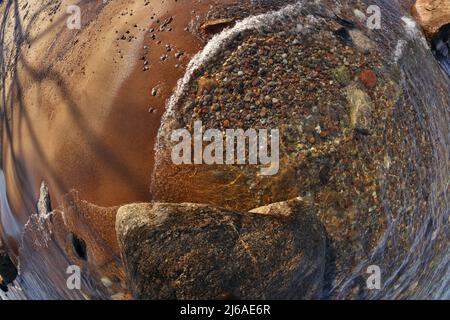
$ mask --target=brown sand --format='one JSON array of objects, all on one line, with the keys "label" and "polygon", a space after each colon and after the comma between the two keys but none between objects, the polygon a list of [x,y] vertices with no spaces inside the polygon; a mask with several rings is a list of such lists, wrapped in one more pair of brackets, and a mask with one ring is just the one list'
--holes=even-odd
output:
[{"label": "brown sand", "polygon": [[[35,205],[39,196],[39,187],[42,180],[48,183],[53,208],[60,206],[63,196],[73,189],[78,190],[80,199],[106,207],[151,200],[149,189],[153,166],[154,141],[167,100],[190,59],[203,45],[202,41],[186,29],[197,16],[203,17],[210,8],[210,4],[229,1],[184,1],[152,1],[146,6],[143,1],[112,1],[103,8],[102,2],[80,3],[82,15],[82,28],[78,31],[66,28],[66,7],[74,1],[63,1],[56,11],[48,7],[31,22],[43,4],[35,3],[24,7],[25,1],[18,1],[10,11],[18,10],[21,17],[19,30],[31,40],[19,50],[18,63],[11,65],[17,69],[15,82],[8,81],[6,86],[9,121],[3,127],[3,162],[9,202],[21,225],[25,224],[30,214],[36,211]],[[11,38],[4,42],[8,54],[16,48],[17,39],[12,39],[13,31],[4,33]],[[157,31],[168,16],[174,20],[162,31]],[[10,28],[20,20],[9,15]],[[143,56],[148,61],[149,71],[144,71]],[[154,87],[158,88],[157,97],[151,96]],[[164,62],[159,58],[165,54],[169,57]],[[178,59],[174,55],[179,52],[185,53]],[[170,45],[172,51],[168,52],[166,45]]]}]

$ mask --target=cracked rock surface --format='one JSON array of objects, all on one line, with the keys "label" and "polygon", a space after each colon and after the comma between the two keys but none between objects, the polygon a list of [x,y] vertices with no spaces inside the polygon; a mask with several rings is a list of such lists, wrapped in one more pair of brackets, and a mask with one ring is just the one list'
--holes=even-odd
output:
[{"label": "cracked rock surface", "polygon": [[118,210],[116,229],[131,288],[135,298],[144,299],[219,299],[224,298],[247,299],[303,299],[320,298],[322,292],[325,261],[325,232],[307,204],[301,200],[298,199],[255,210],[251,213],[234,211],[206,205],[188,204],[168,204],[162,203],[126,205]]}]

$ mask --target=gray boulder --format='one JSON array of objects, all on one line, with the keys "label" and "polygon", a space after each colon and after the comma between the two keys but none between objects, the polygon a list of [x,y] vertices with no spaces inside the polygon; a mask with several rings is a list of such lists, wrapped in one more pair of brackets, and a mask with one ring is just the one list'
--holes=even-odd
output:
[{"label": "gray boulder", "polygon": [[307,299],[320,298],[322,293],[325,261],[325,232],[307,205],[301,199],[297,199],[257,209],[248,213],[241,213],[222,208],[195,204],[174,204],[160,203],[127,205],[119,209],[116,224],[116,229],[130,287],[135,298],[142,299]]}]

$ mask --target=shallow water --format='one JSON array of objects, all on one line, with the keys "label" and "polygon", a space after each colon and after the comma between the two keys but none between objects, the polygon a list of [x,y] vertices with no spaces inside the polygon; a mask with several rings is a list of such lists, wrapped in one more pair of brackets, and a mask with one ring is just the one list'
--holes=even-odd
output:
[{"label": "shallow water", "polygon": [[442,67],[450,77],[450,23],[440,29],[440,31],[432,42],[433,53],[434,52]]},{"label": "shallow water", "polygon": [[[405,130],[405,161],[400,173],[404,181],[412,181],[414,185],[393,186],[391,181],[380,179],[381,194],[384,194],[383,204],[389,224],[385,233],[368,259],[363,261],[342,281],[333,283],[331,290],[324,295],[328,298],[345,298],[351,296],[361,281],[361,276],[369,265],[377,265],[381,267],[384,285],[382,291],[374,291],[359,297],[367,299],[395,299],[400,298],[421,299],[446,299],[450,297],[450,256],[448,220],[449,216],[449,168],[448,163],[450,152],[449,120],[450,104],[450,82],[443,69],[439,68],[422,33],[400,5],[394,1],[376,1],[383,13],[382,29],[375,31],[372,36],[382,50],[389,72],[397,73],[405,101],[418,116],[411,119],[417,123],[409,130]],[[185,90],[189,88],[190,82],[196,70],[209,61],[237,35],[246,30],[265,29],[295,20],[296,15],[308,5],[301,3],[288,6],[276,12],[246,19],[231,29],[222,33],[211,40],[202,52],[192,59],[184,78],[179,83],[177,90],[169,102],[162,127],[159,134],[159,160],[164,159],[164,149],[168,146],[164,140],[170,127],[170,121],[176,118],[177,105]],[[422,138],[421,133],[413,130],[423,130],[430,139],[432,152],[430,160],[432,164],[424,174],[421,162],[425,157],[416,140]],[[409,250],[404,248],[398,233],[404,223],[409,225],[405,236],[412,242]],[[395,198],[403,203],[392,212],[388,190],[395,187],[397,194]],[[402,124],[403,112],[411,112],[407,109],[403,108],[395,114],[398,122]],[[326,15],[330,13],[325,10],[311,7],[311,12],[321,12]],[[162,163],[156,164],[155,174],[162,167]],[[415,191],[426,196],[414,196]],[[153,185],[153,189],[156,195],[158,186]],[[421,206],[422,201],[426,201],[426,206]]]},{"label": "shallow water", "polygon": [[[383,290],[372,292],[362,297],[369,299],[421,298],[428,299],[450,299],[450,279],[449,214],[450,210],[449,189],[450,132],[449,128],[450,106],[450,77],[443,72],[447,65],[443,62],[443,69],[438,66],[422,34],[410,19],[401,19],[407,14],[397,1],[369,1],[378,4],[386,15],[383,19],[382,30],[373,32],[372,37],[384,51],[388,72],[396,73],[402,89],[404,104],[411,108],[402,107],[395,113],[396,121],[403,125],[403,113],[413,111],[416,116],[412,117],[416,124],[404,132],[406,158],[399,179],[412,184],[400,187],[400,181],[384,178],[385,172],[380,172],[379,186],[383,197],[383,208],[389,224],[385,233],[368,259],[363,261],[342,281],[335,282],[325,297],[338,299],[350,296],[368,265],[378,265],[382,268]],[[64,250],[51,240],[54,236],[46,218],[33,216],[28,223],[29,232],[24,237],[25,241],[20,250],[22,272],[7,296],[0,292],[0,298],[17,299],[67,299],[108,298],[110,294],[102,286],[86,277],[83,281],[86,293],[66,291],[64,271],[71,263]],[[213,57],[227,42],[242,31],[282,24],[295,18],[304,7],[303,3],[282,8],[277,12],[249,18],[214,38],[191,62],[175,93],[170,100],[164,119],[168,121],[173,114],[176,103],[197,68]],[[5,231],[4,237],[21,238],[21,223],[15,219],[7,199],[4,175],[0,172],[1,223]],[[431,142],[430,166],[424,169],[422,163],[424,156],[419,144],[423,131]],[[410,248],[405,253],[399,232],[405,223],[409,228],[401,231],[410,241]],[[392,209],[391,189],[395,189],[397,193],[395,197],[401,204]],[[44,255],[37,254],[36,247],[45,248]],[[54,269],[54,274],[47,274],[50,266]],[[311,6],[311,12],[323,11]],[[167,129],[163,125],[159,135]],[[331,1],[322,1],[331,7]]]}]

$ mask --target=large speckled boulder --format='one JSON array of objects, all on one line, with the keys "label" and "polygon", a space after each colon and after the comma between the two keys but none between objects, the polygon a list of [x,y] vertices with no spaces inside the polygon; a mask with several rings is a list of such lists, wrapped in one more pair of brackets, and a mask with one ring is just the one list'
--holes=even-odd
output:
[{"label": "large speckled boulder", "polygon": [[325,262],[325,235],[323,227],[319,224],[308,206],[299,199],[258,209],[248,213],[241,213],[217,207],[193,204],[166,204],[162,203],[126,205],[118,210],[116,229],[129,281],[134,297],[141,299],[211,299],[224,298],[247,299],[304,299],[319,298],[322,293]]}]

